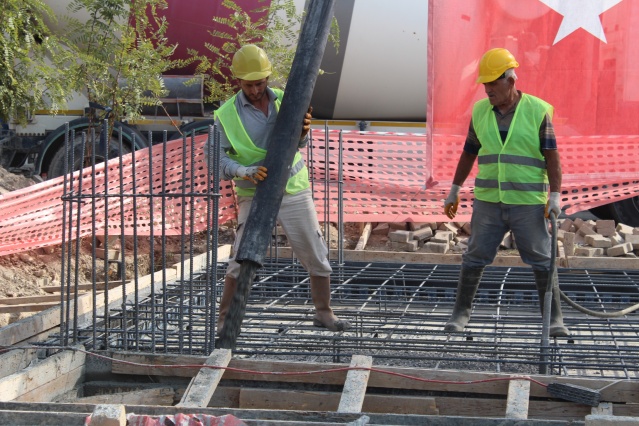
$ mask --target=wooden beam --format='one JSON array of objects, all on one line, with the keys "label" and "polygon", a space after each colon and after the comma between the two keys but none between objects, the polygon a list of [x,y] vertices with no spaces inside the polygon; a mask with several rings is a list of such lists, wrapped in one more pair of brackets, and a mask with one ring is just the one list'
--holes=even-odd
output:
[{"label": "wooden beam", "polygon": [[369,222],[367,222],[364,227],[361,235],[355,248],[356,251],[360,251],[365,249],[366,245],[371,233],[372,228],[372,224]]},{"label": "wooden beam", "polygon": [[634,270],[639,269],[639,258],[602,257],[569,256],[567,259],[567,267],[582,269],[604,269],[627,270]]},{"label": "wooden beam", "polygon": [[[512,374],[498,373],[485,373],[468,371],[395,367],[380,367],[384,372],[371,371],[368,386],[395,389],[436,391],[447,392],[468,392],[480,394],[503,395],[505,400],[508,390],[508,380],[486,382],[485,379],[510,378]],[[318,374],[290,375],[280,375],[264,374],[259,372],[304,372],[338,368],[343,368],[345,364],[331,363],[314,363],[287,361],[233,359],[228,366],[238,369],[258,371],[257,373],[226,371],[222,377],[226,380],[295,383],[306,383],[344,385],[346,378],[346,373],[342,371]],[[148,365],[148,367],[128,365],[114,361],[111,372],[119,374],[193,377],[199,372],[197,368],[190,369],[156,368],[153,364],[167,365],[184,364],[203,364],[206,358],[199,356],[148,354],[117,352],[113,354],[113,359]],[[602,399],[611,402],[627,403],[635,396],[639,394],[639,380],[624,380],[538,375],[530,375],[531,378],[545,384],[555,382],[578,385],[594,389],[601,389]],[[550,398],[544,386],[531,386],[531,397]],[[391,373],[398,373],[423,380],[400,377]],[[460,385],[453,383],[439,383],[442,382],[478,382]]]},{"label": "wooden beam", "polygon": [[[184,265],[177,263],[171,266],[176,270],[177,276],[180,277],[183,269],[187,273],[193,268],[195,271],[203,269],[207,267],[207,262],[215,262],[216,260],[213,256],[213,250],[208,253],[203,253],[192,258],[184,261]],[[217,262],[223,262],[229,260],[231,253],[232,245],[226,244],[218,247],[217,252]]]},{"label": "wooden beam", "polygon": [[[370,374],[370,370],[351,370],[348,371],[338,409],[337,411],[341,413],[361,413],[368,381]],[[351,361],[350,368],[371,368],[372,364],[372,356],[353,355]]]},{"label": "wooden beam", "polygon": [[51,302],[31,303],[20,304],[14,305],[10,305],[0,306],[0,313],[9,313],[32,312],[39,312],[50,308],[59,305],[60,301],[56,302],[50,301]]},{"label": "wooden beam", "polygon": [[[77,287],[77,292],[89,291],[93,291],[93,284],[89,283],[79,284],[76,287],[75,285],[70,288],[65,288],[65,294],[70,293],[75,293]],[[61,286],[48,286],[40,287],[40,289],[48,293],[58,293],[58,297],[60,297],[59,293],[61,293]],[[109,289],[121,286],[123,282],[120,280],[116,281],[109,281]],[[106,284],[102,282],[95,284],[96,291],[104,291]],[[129,283],[129,280],[124,282]]]},{"label": "wooden beam", "polygon": [[34,349],[18,349],[12,350],[0,354],[0,378],[3,378],[9,375],[16,373],[30,365],[33,360],[37,357],[37,351]]},{"label": "wooden beam", "polygon": [[[0,346],[10,346],[28,340],[33,337],[59,326],[61,305],[57,304],[37,314],[0,328]],[[77,298],[78,308],[77,308],[79,325],[83,326],[83,321],[90,321],[93,313],[93,293],[84,293]],[[138,297],[144,297],[150,293],[152,279],[156,284],[162,281],[164,271],[158,271],[153,274],[147,275],[138,279]],[[108,294],[110,305],[119,306],[122,302],[122,292],[120,288],[115,288],[110,290]],[[104,309],[104,293],[99,293],[96,301],[97,313]],[[174,280],[177,278],[175,269],[166,269],[166,280]],[[134,286],[128,286],[127,291],[127,296],[134,294],[136,290]],[[73,302],[69,308],[74,313]]]},{"label": "wooden beam", "polygon": [[528,417],[528,412],[530,392],[530,381],[526,380],[511,380],[509,384],[505,417],[511,419],[515,419],[526,420]]},{"label": "wooden beam", "polygon": [[[207,407],[216,388],[220,381],[225,370],[223,369],[202,368],[197,375],[191,382],[181,400],[177,405],[180,407],[193,407],[200,408]],[[205,365],[221,367],[227,367],[231,359],[232,354],[230,349],[216,349],[211,354],[205,363]]]},{"label": "wooden beam", "polygon": [[[20,372],[0,379],[0,401],[18,400],[23,401],[48,401],[68,391],[77,385],[78,378],[84,373],[85,352],[66,350],[55,354]],[[46,386],[52,383],[56,386],[51,389]],[[69,373],[73,373],[73,378],[69,379]]]},{"label": "wooden beam", "polygon": [[138,405],[173,405],[176,393],[172,387],[163,387],[161,388],[156,388],[116,393],[96,395],[78,398],[74,400],[74,403],[89,404],[115,404]]},{"label": "wooden beam", "polygon": [[[284,410],[312,411],[323,412],[336,412],[341,398],[340,394],[336,392],[330,392],[272,389],[243,387],[240,390],[239,409]],[[366,413],[395,413],[429,415],[438,415],[439,411],[434,397],[424,397],[367,394],[362,409]]]},{"label": "wooden beam", "polygon": [[[380,262],[438,264],[461,264],[461,254],[443,254],[419,252],[401,252],[383,251],[361,250],[344,250],[343,252],[345,261],[360,262]],[[527,266],[519,256],[497,256],[491,266]],[[277,256],[285,258],[292,257],[292,251],[290,247],[277,247]],[[330,258],[337,258],[339,252],[335,249],[330,249]],[[274,252],[271,256],[275,256]]]},{"label": "wooden beam", "polygon": [[0,298],[0,305],[19,305],[28,304],[47,303],[51,302],[56,303],[60,303],[60,295],[39,295],[35,296],[13,297]]},{"label": "wooden beam", "polygon": [[591,412],[592,415],[614,415],[613,412],[613,404],[608,402],[600,402],[597,407],[592,407]]}]

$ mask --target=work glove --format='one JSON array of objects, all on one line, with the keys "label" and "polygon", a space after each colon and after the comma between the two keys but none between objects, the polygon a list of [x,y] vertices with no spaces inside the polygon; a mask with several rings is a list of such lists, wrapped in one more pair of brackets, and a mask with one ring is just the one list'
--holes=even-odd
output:
[{"label": "work glove", "polygon": [[258,181],[264,181],[267,176],[267,168],[263,166],[254,166],[250,167],[240,166],[236,172],[236,176],[241,178],[245,180],[248,180],[255,184],[258,184]]},{"label": "work glove", "polygon": [[307,135],[309,132],[311,127],[312,113],[313,108],[309,107],[307,112],[305,114],[303,121],[303,125],[302,132],[300,138],[300,139],[304,139]]},{"label": "work glove", "polygon": [[555,214],[555,218],[557,218],[561,212],[560,201],[560,192],[551,192],[545,207],[545,217],[548,218],[550,217],[550,212],[553,212]]},{"label": "work glove", "polygon": [[459,192],[461,188],[460,185],[452,184],[451,189],[448,196],[444,202],[444,208],[446,216],[451,219],[454,219],[458,208],[459,200]]}]

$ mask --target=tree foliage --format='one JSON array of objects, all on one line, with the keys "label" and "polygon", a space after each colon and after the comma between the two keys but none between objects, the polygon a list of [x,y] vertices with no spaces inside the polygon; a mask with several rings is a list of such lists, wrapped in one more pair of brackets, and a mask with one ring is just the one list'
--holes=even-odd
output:
[{"label": "tree foliage", "polygon": [[143,105],[159,105],[159,98],[166,92],[161,76],[163,72],[183,66],[185,62],[170,59],[176,47],[166,39],[167,21],[157,14],[158,9],[167,7],[165,0],[132,1],[128,0],[73,0],[69,5],[70,16],[82,10],[89,12],[90,18],[83,22],[71,16],[68,23],[72,58],[68,58],[67,74],[71,80],[74,90],[84,92],[90,101],[112,108],[116,120],[132,120],[139,118]]},{"label": "tree foliage", "polygon": [[[223,100],[234,94],[240,88],[237,80],[233,78],[230,70],[233,54],[242,46],[249,43],[258,45],[266,51],[274,69],[268,81],[277,86],[285,87],[294,56],[297,42],[304,16],[304,12],[298,12],[293,0],[260,0],[256,3],[263,4],[252,10],[244,10],[232,0],[222,0],[222,6],[230,12],[228,17],[217,16],[212,18],[218,29],[208,32],[214,41],[205,43],[206,53],[189,50],[190,56],[199,63],[195,72],[206,76],[207,101],[212,102]],[[337,50],[339,46],[339,29],[335,17],[332,23],[329,39]]]},{"label": "tree foliage", "polygon": [[55,17],[49,7],[40,0],[1,0],[0,5],[0,50],[0,118],[5,122],[13,119],[24,124],[28,115],[38,109],[45,107],[54,111],[64,104],[68,96],[61,70],[53,66],[61,51],[60,39],[51,34],[49,28],[45,22],[45,18],[54,21]]},{"label": "tree foliage", "polygon": [[[167,22],[157,14],[158,10],[167,6],[165,0],[74,0],[69,3],[67,16],[62,17],[64,33],[56,34],[47,23],[57,24],[57,18],[42,0],[1,0],[0,20],[3,30],[0,34],[0,47],[3,53],[0,57],[0,116],[6,120],[10,118],[24,123],[29,115],[40,108],[55,114],[76,93],[83,93],[89,101],[111,108],[113,112],[112,119],[120,120],[140,118],[142,106],[159,104],[159,97],[166,92],[160,75],[165,71],[182,67],[187,61],[171,60],[175,47],[166,38]],[[82,20],[77,16],[89,16]]]}]

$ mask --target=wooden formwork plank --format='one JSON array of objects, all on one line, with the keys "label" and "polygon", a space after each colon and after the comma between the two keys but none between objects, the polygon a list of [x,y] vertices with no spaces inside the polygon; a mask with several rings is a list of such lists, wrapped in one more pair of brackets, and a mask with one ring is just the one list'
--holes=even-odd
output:
[{"label": "wooden formwork plank", "polygon": [[566,267],[584,269],[604,269],[627,270],[634,270],[639,269],[639,258],[606,257],[594,257],[570,256],[566,258],[567,263]]},{"label": "wooden formwork plank", "polygon": [[361,235],[355,248],[356,251],[360,251],[365,249],[367,243],[371,233],[372,229],[372,224],[368,221],[365,225]]},{"label": "wooden formwork plank", "polygon": [[17,397],[14,401],[27,402],[48,402],[54,400],[60,396],[67,394],[68,392],[78,388],[84,380],[85,374],[85,365],[83,364],[71,369],[67,372],[54,378],[50,381]]},{"label": "wooden formwork plank", "polygon": [[60,303],[60,295],[39,295],[35,296],[11,297],[0,298],[0,305],[17,305],[32,304],[52,302],[56,303]]},{"label": "wooden formwork plank", "polygon": [[[178,277],[182,275],[182,270],[186,273],[190,272],[191,268],[195,271],[201,270],[207,267],[207,262],[214,262],[213,251],[209,251],[208,253],[203,253],[185,261],[183,266],[182,263],[177,263],[171,266],[176,271]],[[222,262],[226,261],[230,258],[231,254],[232,245],[226,244],[227,245],[222,245],[217,248],[217,262]]]},{"label": "wooden formwork plank", "polygon": [[16,373],[25,368],[37,357],[37,353],[36,349],[16,349],[0,354],[0,378]]},{"label": "wooden formwork plank", "polygon": [[[455,370],[441,370],[382,366],[371,372],[368,386],[395,389],[407,389],[449,392],[470,392],[480,394],[507,395],[508,385],[511,375],[504,373],[489,373]],[[232,359],[229,365],[231,368],[256,371],[255,373],[247,372],[226,371],[222,378],[226,380],[262,381],[268,382],[307,383],[343,385],[346,375],[345,371],[338,371],[314,374],[290,375],[273,375],[269,372],[307,372],[343,368],[345,364],[329,363],[314,363],[287,361],[273,361]],[[132,366],[115,362],[112,366],[112,372],[120,374],[191,377],[197,375],[198,369],[154,367],[153,365],[204,364],[205,358],[200,356],[147,354],[119,352],[113,355],[114,359],[149,365],[147,366]],[[602,399],[611,402],[627,403],[639,400],[639,380],[599,379],[595,378],[531,375],[530,378],[543,384],[555,382],[577,385],[593,389],[601,389]],[[550,397],[544,386],[532,384],[530,394],[535,397]],[[463,386],[457,383],[464,382]],[[396,374],[408,376],[403,377]]]},{"label": "wooden formwork plank", "polygon": [[[238,388],[240,393],[239,408],[244,409],[311,411],[336,411],[339,405],[341,397],[340,393],[334,392],[278,390],[259,388]],[[439,414],[435,399],[431,397],[423,397],[367,394],[361,412],[370,413],[395,413],[429,415],[435,415]]]},{"label": "wooden formwork plank", "polygon": [[[192,380],[181,400],[177,405],[180,407],[196,407],[198,408],[207,407],[215,390],[221,379],[224,372],[223,369],[202,368]],[[211,354],[204,365],[220,367],[227,367],[231,359],[232,354],[230,349],[216,349]]]},{"label": "wooden formwork plank", "polygon": [[[66,350],[55,354],[30,367],[27,368],[22,371],[0,379],[0,401],[24,400],[27,399],[31,401],[41,399],[32,395],[40,394],[40,388],[44,387],[52,382],[55,382],[55,387],[60,394],[70,390],[70,388],[64,388],[69,384],[69,372],[74,376],[71,381],[76,382],[77,378],[81,376],[84,370],[85,360],[86,357],[84,352],[72,350]],[[55,397],[49,394],[49,398]],[[73,382],[73,386],[77,385]]]},{"label": "wooden formwork plank", "polygon": [[528,412],[530,392],[530,381],[526,380],[513,380],[509,382],[507,398],[507,404],[505,417],[511,419],[520,419],[524,420],[528,418]]},{"label": "wooden formwork plank", "polygon": [[140,390],[124,392],[96,395],[78,398],[74,400],[74,403],[109,404],[147,405],[173,405],[176,393],[172,387],[162,387],[158,388]]},{"label": "wooden formwork plank", "polygon": [[[441,254],[433,253],[411,252],[374,251],[372,250],[343,250],[344,261],[361,262],[406,263],[441,264],[461,264],[461,254]],[[506,266],[510,267],[517,266],[527,266],[519,256],[497,256],[491,265],[494,266]],[[278,247],[276,251],[277,256],[285,258],[293,256],[291,247]],[[330,258],[337,258],[339,253],[337,249],[330,249]]]},{"label": "wooden formwork plank", "polygon": [[[78,292],[91,291],[94,289],[94,285],[90,283],[81,284],[75,285],[69,288],[65,288],[65,294],[69,293],[73,293],[77,290]],[[60,298],[61,286],[57,285],[58,286],[48,286],[40,287],[40,289],[48,293],[58,293],[58,298]],[[123,282],[121,281],[109,281],[109,289],[121,286]],[[106,287],[106,283],[100,282],[101,283],[96,283],[95,287],[96,291],[103,291]],[[124,281],[128,284],[130,281]]]},{"label": "wooden formwork plank", "polygon": [[[59,326],[61,306],[57,304],[37,314],[0,328],[0,346],[10,346],[20,342],[27,341],[33,337]],[[175,280],[177,276],[175,269],[168,269],[138,278],[138,293],[140,297],[149,293],[152,282],[161,282],[164,273],[167,280]],[[93,295],[88,292],[77,297],[77,309],[79,322],[89,319],[93,312]],[[109,304],[119,306],[122,302],[122,289],[114,288],[108,291]],[[97,297],[95,303],[97,309],[104,309],[105,293],[99,293]],[[134,294],[136,290],[135,286],[128,286],[127,296]],[[76,311],[72,302],[69,308],[71,313]]]},{"label": "wooden formwork plank", "polygon": [[40,302],[8,305],[0,306],[0,313],[9,313],[32,312],[38,312],[43,311],[52,307],[59,305],[59,301],[51,301],[47,302]]},{"label": "wooden formwork plank", "polygon": [[[347,375],[339,405],[337,411],[341,413],[357,413],[361,412],[367,387],[368,380],[370,375],[370,370],[350,370]],[[350,368],[365,368],[370,369],[372,366],[372,356],[353,355],[351,361]]]}]

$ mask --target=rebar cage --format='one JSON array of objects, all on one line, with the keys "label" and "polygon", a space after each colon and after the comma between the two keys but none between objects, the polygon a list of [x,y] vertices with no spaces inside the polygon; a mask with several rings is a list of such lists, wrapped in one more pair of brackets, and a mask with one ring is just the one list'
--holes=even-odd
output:
[{"label": "rebar cage", "polygon": [[[563,304],[564,321],[572,336],[552,339],[547,348],[541,348],[541,313],[532,271],[522,267],[487,267],[475,300],[471,320],[463,333],[449,334],[442,331],[453,307],[459,272],[458,265],[343,262],[343,223],[338,223],[339,257],[332,260],[332,304],[337,314],[355,325],[350,331],[335,333],[312,326],[314,309],[310,300],[308,275],[296,259],[277,256],[276,246],[279,239],[274,236],[267,263],[256,273],[234,355],[245,358],[340,362],[355,354],[374,355],[377,364],[430,368],[522,373],[535,373],[542,363],[553,374],[596,377],[639,378],[639,318],[632,314],[610,319],[587,316]],[[215,322],[226,263],[218,261],[218,212],[215,208],[219,185],[213,171],[218,169],[219,154],[209,157],[208,171],[212,184],[201,190],[134,192],[119,184],[99,193],[83,191],[74,175],[69,174],[63,199],[65,205],[61,300],[61,332],[48,343],[55,344],[83,343],[89,350],[115,350],[178,354],[209,354],[215,347]],[[200,201],[208,206],[204,219],[191,213],[182,215],[180,225],[154,235],[152,229],[144,235],[119,233],[121,254],[116,259],[98,259],[96,235],[78,237],[79,209],[114,208],[107,200],[163,206],[181,196],[184,204]],[[559,269],[560,288],[574,301],[594,311],[611,312],[639,303],[639,271]],[[142,256],[139,242],[148,239],[152,271],[142,277],[138,263]],[[94,265],[92,277],[80,276],[77,271],[86,242]],[[78,314],[83,285],[90,289],[94,305],[89,315]],[[179,251],[168,251],[167,238],[179,238]],[[196,137],[184,137],[183,146],[195,152]],[[208,226],[196,236],[194,222],[204,220]],[[110,229],[109,223],[93,222],[92,229]],[[207,142],[215,145],[216,133],[212,127]],[[327,190],[341,179],[339,175],[336,182],[322,182]],[[320,167],[309,158],[309,169]],[[116,170],[124,162],[111,160]],[[114,229],[125,230],[125,225],[116,223]],[[108,252],[108,238],[100,231]],[[169,180],[163,169],[160,179]],[[103,305],[96,304],[103,293]]]}]

